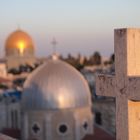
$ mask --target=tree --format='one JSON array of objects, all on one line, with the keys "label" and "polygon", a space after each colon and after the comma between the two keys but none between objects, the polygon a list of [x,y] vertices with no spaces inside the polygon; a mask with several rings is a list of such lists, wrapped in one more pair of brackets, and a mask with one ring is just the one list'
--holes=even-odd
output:
[{"label": "tree", "polygon": [[90,57],[90,64],[96,65],[100,65],[101,63],[101,57],[100,53],[96,51],[97,52],[93,52],[95,53]]}]

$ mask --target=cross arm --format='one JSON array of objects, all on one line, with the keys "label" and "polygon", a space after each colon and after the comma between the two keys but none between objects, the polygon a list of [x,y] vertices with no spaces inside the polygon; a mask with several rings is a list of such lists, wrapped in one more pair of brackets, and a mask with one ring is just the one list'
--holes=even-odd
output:
[{"label": "cross arm", "polygon": [[140,77],[128,77],[127,82],[127,87],[126,92],[128,96],[129,99],[134,100],[140,100]]},{"label": "cross arm", "polygon": [[101,75],[97,75],[96,78],[96,94],[102,96],[116,97],[115,96],[115,76],[111,75],[107,75],[99,74]]}]

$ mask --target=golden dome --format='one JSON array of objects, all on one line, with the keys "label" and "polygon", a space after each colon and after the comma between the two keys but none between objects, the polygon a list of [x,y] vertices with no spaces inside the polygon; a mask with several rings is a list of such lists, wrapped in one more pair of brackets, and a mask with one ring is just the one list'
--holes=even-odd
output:
[{"label": "golden dome", "polygon": [[33,55],[34,53],[34,47],[33,42],[30,36],[25,32],[21,30],[17,30],[15,31],[9,35],[9,36],[6,41],[5,46],[6,56],[10,56],[13,55],[11,56],[15,55],[13,56],[18,55]]}]

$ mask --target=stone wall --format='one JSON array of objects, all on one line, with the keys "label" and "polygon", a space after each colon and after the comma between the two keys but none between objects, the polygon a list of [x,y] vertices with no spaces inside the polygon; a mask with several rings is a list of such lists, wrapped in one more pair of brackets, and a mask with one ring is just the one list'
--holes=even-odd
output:
[{"label": "stone wall", "polygon": [[110,98],[108,99],[100,99],[94,100],[93,105],[93,111],[95,115],[95,124],[102,128],[106,131],[113,135],[115,135],[116,131],[115,130],[115,103],[114,99]]}]

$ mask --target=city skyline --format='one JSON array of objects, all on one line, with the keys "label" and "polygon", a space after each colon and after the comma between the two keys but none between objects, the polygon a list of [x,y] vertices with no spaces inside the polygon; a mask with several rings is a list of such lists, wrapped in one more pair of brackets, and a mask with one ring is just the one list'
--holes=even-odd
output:
[{"label": "city skyline", "polygon": [[128,0],[118,1],[112,0],[105,1],[101,0],[96,1],[90,0],[81,0],[73,1],[75,0],[68,1],[62,0],[56,1],[33,0],[27,1],[20,1],[16,0],[10,1],[6,0],[1,2],[0,9],[0,14],[1,22],[0,27],[1,31],[0,36],[0,56],[4,56],[4,45],[5,41],[11,32],[15,31],[20,24],[20,28],[28,33],[32,38],[34,42],[36,49],[36,56],[47,56],[52,53],[52,47],[51,42],[54,36],[58,42],[57,49],[58,53],[65,55],[69,53],[74,54],[74,55],[80,53],[83,55],[91,55],[94,51],[98,51],[104,56],[110,56],[113,52],[114,45],[113,41],[113,32],[114,28],[131,27],[140,27],[140,23],[138,19],[140,12],[139,6],[140,2],[135,0],[134,1]]}]

